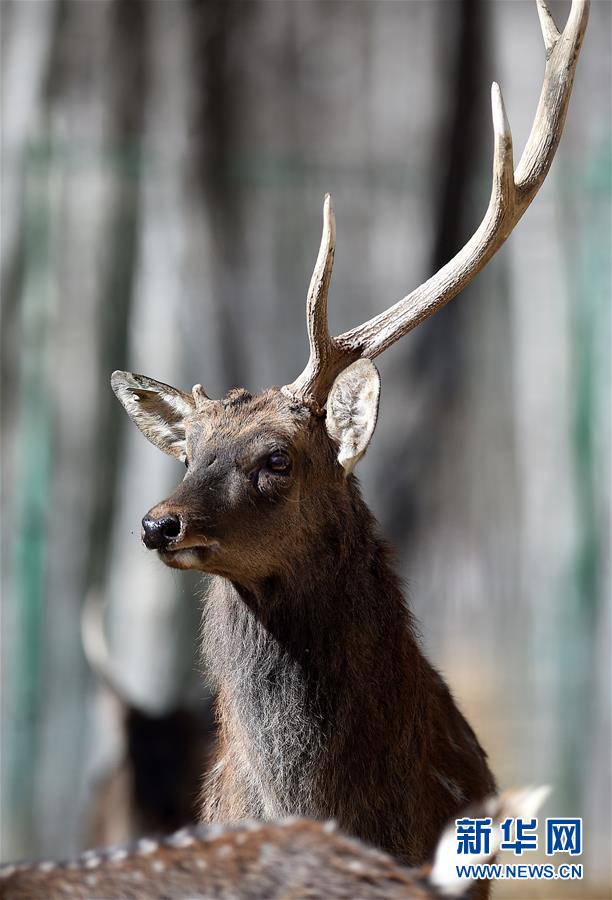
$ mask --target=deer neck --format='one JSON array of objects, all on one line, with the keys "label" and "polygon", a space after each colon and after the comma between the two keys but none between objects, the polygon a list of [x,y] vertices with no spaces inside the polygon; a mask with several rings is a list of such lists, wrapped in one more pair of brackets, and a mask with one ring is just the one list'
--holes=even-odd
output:
[{"label": "deer neck", "polygon": [[[402,699],[411,672],[417,679],[419,654],[408,613],[387,558],[387,549],[377,535],[375,521],[360,496],[356,483],[352,483],[343,503],[332,497],[323,517],[318,509],[319,528],[307,555],[295,560],[289,572],[248,587],[217,578],[206,604],[204,622],[204,651],[218,691],[222,741],[248,797],[244,810],[248,815],[329,814],[313,797],[317,775],[325,766],[325,758],[338,754],[365,729],[375,735],[379,718],[381,739],[389,742],[389,721],[384,719],[384,710],[393,709],[394,732],[402,731],[401,720],[413,716],[412,701]],[[413,701],[419,692],[409,691]]]}]

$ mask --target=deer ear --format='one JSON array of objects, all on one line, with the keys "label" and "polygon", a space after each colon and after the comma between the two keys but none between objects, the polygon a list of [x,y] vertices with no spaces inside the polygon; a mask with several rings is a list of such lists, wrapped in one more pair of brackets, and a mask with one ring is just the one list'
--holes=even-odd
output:
[{"label": "deer ear", "polygon": [[372,436],[377,419],[380,391],[380,379],[378,371],[369,359],[360,359],[342,371],[334,381],[327,400],[326,428],[329,435],[339,446],[338,460],[348,475],[365,452]]},{"label": "deer ear", "polygon": [[186,455],[184,419],[195,410],[194,398],[168,385],[138,374],[116,371],[111,376],[112,389],[132,420],[150,442],[166,453],[184,462]]}]

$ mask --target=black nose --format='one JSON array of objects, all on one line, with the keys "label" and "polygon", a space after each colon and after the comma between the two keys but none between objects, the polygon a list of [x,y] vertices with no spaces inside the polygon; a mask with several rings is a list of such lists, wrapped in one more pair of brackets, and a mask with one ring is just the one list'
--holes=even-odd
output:
[{"label": "black nose", "polygon": [[158,518],[152,518],[146,515],[142,521],[142,540],[146,547],[150,549],[163,549],[167,547],[169,543],[179,535],[181,530],[181,523],[179,517],[175,515],[169,514]]}]

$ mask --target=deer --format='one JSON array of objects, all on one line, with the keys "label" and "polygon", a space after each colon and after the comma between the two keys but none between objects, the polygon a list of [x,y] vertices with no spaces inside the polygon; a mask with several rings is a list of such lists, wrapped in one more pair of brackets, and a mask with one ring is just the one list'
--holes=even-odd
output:
[{"label": "deer", "polygon": [[85,658],[93,675],[106,711],[105,720],[115,733],[118,746],[115,758],[94,781],[87,812],[86,839],[95,844],[119,843],[146,833],[167,834],[198,820],[198,802],[202,766],[209,757],[214,737],[214,719],[208,701],[195,706],[176,702],[165,711],[156,711],[146,707],[121,676],[110,650],[104,622],[104,606],[97,592],[89,591],[81,611],[81,641]]},{"label": "deer", "polygon": [[354,468],[367,449],[376,425],[381,382],[372,360],[448,303],[480,272],[507,239],[545,181],[561,137],[589,12],[589,0],[573,0],[566,26],[560,32],[543,0],[536,0],[546,53],[543,85],[531,132],[515,170],[511,130],[498,84],[492,84],[493,166],[491,199],[481,223],[462,249],[428,280],[377,316],[335,337],[327,326],[327,300],[335,249],[335,222],[330,196],[325,198],[321,244],[307,296],[308,363],[295,382],[254,395],[236,388],[221,400],[210,399],[199,383],[189,393],[138,374],[116,371],[111,378],[112,388],[132,420],[153,444],[188,467],[183,480],[172,496],[152,507],[142,520],[142,541],[170,568],[199,570],[213,578],[202,623],[204,652],[217,688],[218,748],[204,787],[201,818],[205,824],[251,819],[269,821],[295,816],[336,820],[340,829],[411,867],[431,860],[441,828],[466,804],[479,802],[496,790],[485,753],[444,682],[424,656],[386,546],[361,495]]},{"label": "deer", "polygon": [[485,753],[446,685],[420,648],[414,623],[375,520],[362,498],[354,469],[369,445],[377,420],[381,380],[372,360],[454,298],[480,272],[506,240],[545,181],[561,137],[589,11],[589,0],[573,0],[565,28],[560,32],[543,0],[536,1],[546,54],[542,89],[532,128],[518,165],[514,167],[512,134],[499,85],[492,84],[493,162],[491,197],[485,214],[475,233],[448,263],[400,301],[353,329],[332,337],[327,325],[327,302],[335,250],[335,218],[329,193],[324,199],[322,239],[306,300],[309,359],[294,382],[253,395],[244,388],[231,389],[224,399],[211,399],[199,383],[189,393],[140,374],[116,370],[111,387],[131,419],[151,443],[186,466],[184,478],[170,497],[154,505],[142,518],[142,541],[169,568],[201,571],[212,579],[203,614],[203,653],[217,693],[218,747],[203,790],[201,818],[206,823],[304,816],[317,820],[334,819],[342,831],[386,852],[405,865],[418,866],[431,858],[443,825],[465,805],[482,801],[497,789]]},{"label": "deer", "polygon": [[548,792],[547,787],[507,791],[470,812],[474,817],[487,818],[491,825],[490,846],[480,854],[457,855],[456,829],[451,822],[440,836],[432,862],[417,868],[407,869],[389,855],[342,834],[335,823],[293,818],[267,822],[252,821],[185,828],[161,839],[143,838],[131,845],[84,851],[78,858],[64,862],[45,861],[0,866],[0,896],[6,900],[45,900],[67,897],[77,900],[135,900],[156,897],[172,900],[279,900],[300,897],[321,900],[429,900],[444,897],[468,898],[473,881],[456,870],[459,863],[464,867],[483,865],[497,852],[502,838],[501,823],[509,818],[532,818]]}]

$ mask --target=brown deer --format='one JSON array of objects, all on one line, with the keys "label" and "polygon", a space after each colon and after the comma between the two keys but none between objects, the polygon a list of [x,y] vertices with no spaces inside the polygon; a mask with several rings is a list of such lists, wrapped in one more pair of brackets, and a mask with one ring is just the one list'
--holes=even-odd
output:
[{"label": "brown deer", "polygon": [[443,825],[465,805],[485,799],[495,788],[485,754],[442,679],[422,653],[385,544],[361,495],[353,469],[365,452],[376,424],[380,384],[372,359],[448,302],[482,269],[507,238],[545,180],[561,136],[589,8],[587,0],[573,0],[566,28],[559,33],[543,0],[537,2],[546,51],[544,83],[533,127],[515,172],[512,139],[499,87],[491,88],[494,140],[492,193],[488,209],[475,234],[450,262],[405,298],[367,322],[333,338],[327,328],[327,302],[335,245],[335,227],[330,196],[325,199],[323,236],[307,299],[307,324],[311,358],[294,383],[253,396],[245,389],[232,390],[223,401],[210,399],[199,384],[190,394],[140,375],[115,371],[111,385],[130,417],[152,443],[188,466],[183,482],[170,497],[152,508],[142,520],[142,540],[166,565],[179,569],[196,569],[214,576],[204,615],[204,651],[218,691],[219,747],[204,793],[202,819],[211,822],[302,816],[336,819],[342,830],[392,854],[405,864],[418,865],[430,858]]},{"label": "brown deer", "polygon": [[457,856],[455,827],[451,824],[440,838],[432,864],[407,870],[388,855],[338,833],[335,823],[293,819],[264,823],[253,822],[186,828],[162,840],[143,839],[132,845],[87,851],[74,861],[25,863],[0,867],[0,896],[6,900],[54,900],[68,896],[74,900],[129,900],[159,898],[166,900],[256,900],[276,900],[307,897],[314,900],[422,900],[445,897],[466,897],[472,881],[458,875],[456,867],[486,863],[498,849],[501,835],[500,824],[506,817],[533,817],[547,789],[509,791],[472,812],[474,816],[492,818],[490,853],[477,856]]}]

